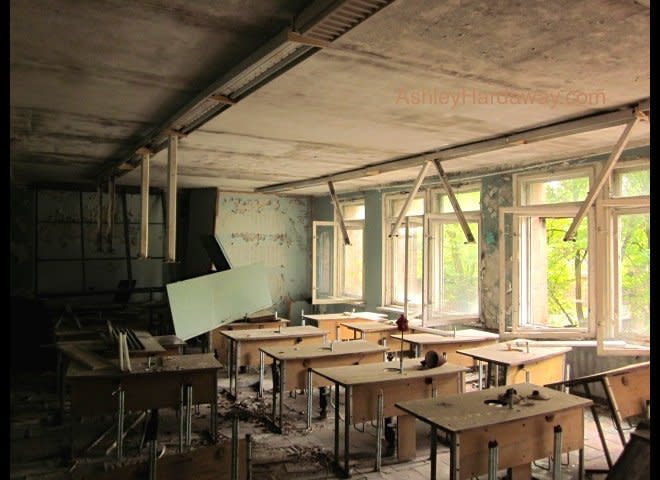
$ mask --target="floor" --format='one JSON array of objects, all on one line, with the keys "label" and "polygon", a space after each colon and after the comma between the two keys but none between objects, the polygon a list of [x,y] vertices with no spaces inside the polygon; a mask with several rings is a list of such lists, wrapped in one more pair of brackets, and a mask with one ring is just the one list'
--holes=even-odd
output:
[{"label": "floor", "polygon": [[[69,457],[72,436],[71,423],[65,415],[65,423],[60,422],[54,374],[46,373],[31,376],[19,375],[13,376],[10,399],[11,421],[10,439],[11,479],[71,479],[71,472],[113,468],[116,452],[112,447],[113,437],[110,433],[95,446],[88,448],[113,422],[112,417],[86,418],[73,424],[73,447],[79,453],[72,462]],[[221,371],[219,382],[220,397],[218,431],[221,443],[231,439],[231,417],[236,414],[239,419],[239,438],[250,433],[253,443],[253,479],[290,480],[293,474],[297,480],[308,480],[337,478],[331,467],[334,425],[332,408],[326,420],[315,419],[311,430],[306,432],[305,395],[300,393],[285,397],[284,434],[273,434],[267,427],[266,417],[270,411],[271,382],[266,379],[264,400],[257,399],[258,375],[252,370],[239,377],[240,394],[237,402],[230,401],[225,394],[228,384],[226,373]],[[429,428],[417,421],[417,460],[396,464],[396,457],[383,457],[381,471],[375,472],[375,426],[366,424],[353,429],[351,445],[353,479],[421,480],[430,478],[429,445]],[[590,412],[585,410],[585,468],[603,468],[606,464],[597,431]],[[178,422],[175,411],[160,411],[159,436],[160,447],[165,447],[165,454],[175,452],[178,446]],[[136,427],[128,432],[124,448],[125,462],[134,462],[146,458],[147,449],[139,450],[142,427],[135,413],[127,419],[126,426],[135,423]],[[193,415],[192,448],[209,444],[208,430],[210,407],[202,404]],[[605,413],[601,419],[614,461],[623,449],[609,416]],[[438,458],[439,464],[438,479],[448,478],[449,453],[447,447],[439,443]],[[563,478],[577,478],[578,454],[563,457]],[[547,459],[533,465],[533,477],[542,480],[552,478],[547,469]],[[318,414],[318,398],[314,398],[314,406]],[[605,475],[592,475],[595,480]]]}]

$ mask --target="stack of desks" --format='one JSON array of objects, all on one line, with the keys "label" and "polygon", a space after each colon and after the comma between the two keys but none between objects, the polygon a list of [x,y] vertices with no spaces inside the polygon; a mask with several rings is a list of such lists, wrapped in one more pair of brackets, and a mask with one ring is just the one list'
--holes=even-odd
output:
[{"label": "stack of desks", "polygon": [[374,322],[380,322],[386,320],[387,316],[384,314],[378,314],[370,312],[356,312],[352,313],[339,313],[317,314],[307,314],[303,315],[303,319],[307,320],[313,325],[324,330],[328,333],[328,340],[333,340],[337,341],[353,339],[353,332],[347,329],[345,325],[358,322],[362,323],[371,321]]},{"label": "stack of desks", "polygon": [[[226,337],[222,335],[222,331],[250,330],[257,329],[275,330],[288,326],[290,321],[284,318],[274,319],[270,320],[256,321],[237,321],[218,327],[210,332],[210,351],[215,353],[217,358],[222,361],[228,366],[230,353],[229,343]],[[258,366],[258,356],[246,351],[240,361],[241,365],[256,367]]]},{"label": "stack of desks", "polygon": [[[593,401],[544,387],[525,383],[430,399],[399,402],[395,406],[431,426],[431,479],[435,480],[437,471],[437,430],[445,432],[450,437],[450,480],[470,479],[488,472],[489,452],[489,442],[496,442],[498,463],[497,470],[509,468],[510,478],[528,480],[531,476],[531,462],[535,460],[555,456],[555,441],[559,435],[561,452],[579,450],[579,478],[583,479],[584,417],[583,409],[591,405]],[[522,399],[511,408],[497,403],[498,395],[503,394],[509,388],[513,388]],[[527,397],[537,389],[546,400],[531,400]],[[557,426],[561,433],[557,434]]]},{"label": "stack of desks", "polygon": [[[418,359],[408,359],[403,362],[403,373],[398,362],[375,363],[366,365],[322,368],[312,368],[312,373],[335,385],[335,411],[334,456],[336,464],[346,476],[350,476],[350,430],[352,424],[366,422],[376,419],[382,427],[383,417],[397,416],[398,440],[397,452],[399,461],[414,459],[416,448],[416,440],[414,418],[405,414],[395,406],[396,402],[426,398],[431,398],[463,392],[464,381],[463,376],[467,368],[449,363],[431,369],[423,368]],[[344,430],[343,467],[341,467],[340,450],[340,387],[344,388]],[[380,435],[377,435],[376,469],[380,467]],[[382,410],[378,407],[382,401]]]},{"label": "stack of desks", "polygon": [[[271,358],[273,363],[273,370],[279,372],[278,378],[273,381],[272,423],[276,431],[282,432],[282,417],[284,392],[299,389],[307,389],[307,417],[308,427],[311,423],[313,387],[311,381],[311,368],[351,365],[361,365],[378,362],[382,362],[387,349],[380,345],[360,340],[348,342],[333,342],[323,345],[304,345],[292,347],[283,347],[273,346],[260,348],[261,355],[260,366],[260,396],[263,395],[263,385],[265,356]],[[279,393],[279,402],[277,397]]]},{"label": "stack of desks", "polygon": [[[594,374],[552,383],[546,386],[555,388],[568,387],[580,387],[583,391],[586,398],[594,399],[590,386],[592,384],[600,384],[605,392],[606,402],[611,414],[622,445],[626,446],[626,439],[622,424],[623,420],[630,417],[639,415],[644,416],[648,414],[647,407],[650,400],[650,362],[643,362]],[[596,408],[592,406],[591,410],[599,435],[609,470],[613,467],[613,463]],[[598,470],[598,472],[605,472],[608,470]]]},{"label": "stack of desks", "polygon": [[447,361],[468,367],[472,367],[475,362],[462,355],[458,354],[458,350],[468,348],[495,345],[498,341],[499,335],[489,332],[473,329],[457,330],[455,337],[453,334],[437,333],[416,333],[399,335],[391,335],[392,343],[400,346],[401,341],[412,349],[414,357],[422,357],[429,351],[434,350],[440,355],[447,353]]},{"label": "stack of desks", "polygon": [[117,442],[118,457],[121,458],[123,437],[122,433],[125,411],[139,411],[162,408],[176,408],[180,410],[181,425],[179,436],[181,447],[185,429],[188,446],[190,442],[191,408],[187,408],[184,426],[183,403],[192,404],[211,404],[210,429],[211,436],[216,442],[217,400],[217,383],[218,371],[221,366],[212,354],[192,354],[188,355],[166,356],[153,359],[139,359],[131,360],[132,371],[121,372],[117,360],[112,360],[107,368],[90,369],[73,362],[68,367],[65,378],[71,389],[71,412],[73,416],[101,415],[116,412],[118,417]]},{"label": "stack of desks", "polygon": [[477,348],[457,350],[457,354],[465,356],[469,361],[486,362],[488,366],[488,372],[486,380],[486,387],[499,385],[499,369],[503,368],[504,385],[525,382],[543,385],[565,379],[566,371],[566,361],[565,354],[570,351],[572,347],[545,347],[537,346],[531,341],[525,346],[517,346],[515,342],[504,342]]},{"label": "stack of desks", "polygon": [[325,343],[326,334],[324,330],[311,326],[298,326],[296,327],[282,327],[274,330],[268,329],[226,330],[219,332],[229,341],[229,356],[228,375],[230,380],[229,385],[229,396],[236,399],[238,390],[238,374],[241,364],[252,365],[258,365],[259,353],[259,347],[266,346],[279,347],[301,345],[305,344],[316,345]]}]

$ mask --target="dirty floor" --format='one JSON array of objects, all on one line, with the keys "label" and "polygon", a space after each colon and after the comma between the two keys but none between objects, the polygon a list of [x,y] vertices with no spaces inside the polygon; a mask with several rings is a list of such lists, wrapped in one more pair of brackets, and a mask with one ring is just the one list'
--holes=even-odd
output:
[{"label": "dirty floor", "polygon": [[[94,445],[95,440],[113,424],[113,417],[86,418],[73,422],[66,414],[60,423],[54,373],[35,375],[13,376],[10,399],[11,418],[10,437],[10,479],[67,479],[75,469],[93,469],[106,470],[114,468],[116,452],[113,448],[113,432]],[[308,480],[340,478],[331,468],[334,440],[334,409],[330,405],[327,418],[322,420],[318,417],[319,407],[318,388],[314,393],[314,420],[311,430],[306,430],[306,396],[299,392],[285,396],[283,435],[269,431],[267,418],[270,414],[272,383],[266,379],[264,400],[257,398],[258,373],[249,371],[239,376],[239,397],[236,402],[230,401],[226,394],[229,383],[226,372],[221,370],[219,381],[218,434],[221,442],[230,442],[232,427],[231,417],[237,415],[239,419],[239,438],[250,433],[253,444],[253,480],[290,480],[293,475],[298,480]],[[381,472],[375,472],[376,428],[370,423],[354,426],[351,436],[352,478],[358,480],[366,479],[419,480],[430,478],[429,443],[429,427],[417,421],[417,458],[412,462],[396,463],[396,456],[383,457]],[[601,468],[606,465],[596,428],[589,411],[585,411],[585,468]],[[147,457],[147,448],[140,449],[143,423],[137,412],[128,415],[125,428],[135,425],[127,434],[124,446],[125,462],[134,462]],[[178,419],[175,411],[164,409],[159,414],[159,448],[165,448],[165,454],[176,452],[178,447]],[[210,444],[210,437],[208,433],[210,409],[209,405],[199,405],[193,415],[192,448]],[[614,461],[622,451],[621,443],[609,417],[602,414],[601,419]],[[449,450],[440,442],[438,448],[438,479],[448,479]],[[577,478],[577,451],[563,458],[563,478]],[[547,459],[533,464],[533,476],[540,480],[551,479]],[[70,454],[72,445],[76,454],[72,460]],[[592,475],[597,480],[605,475]],[[469,383],[465,390],[475,388]]]}]

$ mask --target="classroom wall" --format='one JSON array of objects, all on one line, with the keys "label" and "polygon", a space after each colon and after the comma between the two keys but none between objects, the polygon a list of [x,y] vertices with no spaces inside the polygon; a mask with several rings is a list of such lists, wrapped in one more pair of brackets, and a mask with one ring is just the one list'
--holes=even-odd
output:
[{"label": "classroom wall", "polygon": [[[162,287],[164,227],[159,195],[150,195],[150,259],[138,259],[140,208],[140,198],[138,194],[126,193],[126,214],[120,193],[117,198],[111,248],[105,236],[100,250],[97,241],[97,192],[86,191],[49,189],[14,185],[11,190],[11,201],[10,290],[12,295],[27,297],[67,293],[91,292],[116,289],[119,281],[129,278],[129,274],[136,282],[136,287]],[[77,302],[100,301],[93,297],[80,297]]]},{"label": "classroom wall", "polygon": [[219,192],[218,197],[216,227],[215,233],[226,252],[233,267],[258,263],[262,263],[266,269],[273,303],[279,315],[292,320],[293,324],[300,324],[300,310],[311,311],[311,202],[309,197],[285,197],[261,194],[227,193]]}]

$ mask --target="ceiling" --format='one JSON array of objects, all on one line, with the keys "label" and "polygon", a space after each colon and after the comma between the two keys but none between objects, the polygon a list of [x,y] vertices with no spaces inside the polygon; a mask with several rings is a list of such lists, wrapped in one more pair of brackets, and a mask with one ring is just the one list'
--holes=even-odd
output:
[{"label": "ceiling", "polygon": [[[253,191],[284,183],[320,178],[286,194],[327,194],[325,178],[338,173],[416,156],[630,105],[650,98],[650,29],[648,5],[632,0],[557,0],[505,0],[494,2],[459,0],[349,0],[345,2],[289,0],[236,0],[222,1],[149,0],[80,2],[76,0],[12,0],[10,9],[11,171],[15,182],[94,183],[124,162],[118,184],[139,185],[141,172],[133,158],[141,145],[151,149],[151,185],[166,186],[167,149],[155,141],[170,121],[193,104],[264,45],[309,12],[344,3],[357,10],[368,4],[377,6],[372,14],[321,48],[313,48],[287,69],[243,95],[199,126],[182,133],[178,143],[178,187],[214,186],[227,191]],[[539,141],[512,143],[510,148],[487,149],[441,160],[448,175],[611,152],[623,129],[623,124]],[[399,164],[401,169],[378,170],[334,183],[338,192],[375,188],[416,178],[422,160]],[[628,146],[648,146],[650,137],[648,121],[634,127]],[[321,37],[309,29],[306,39]]]}]

